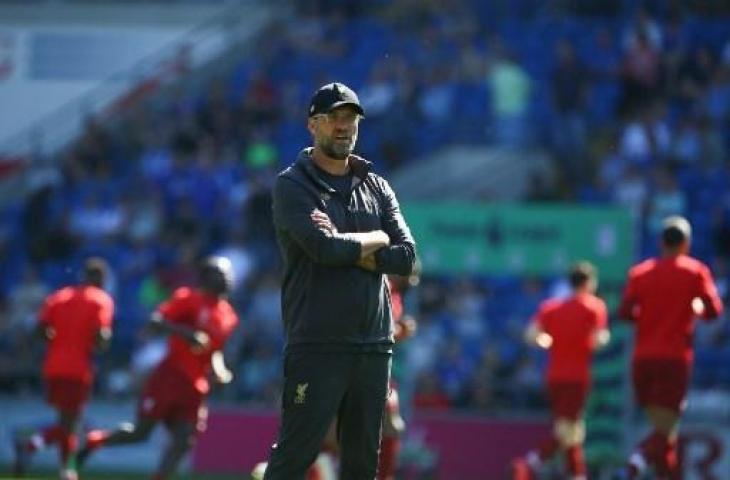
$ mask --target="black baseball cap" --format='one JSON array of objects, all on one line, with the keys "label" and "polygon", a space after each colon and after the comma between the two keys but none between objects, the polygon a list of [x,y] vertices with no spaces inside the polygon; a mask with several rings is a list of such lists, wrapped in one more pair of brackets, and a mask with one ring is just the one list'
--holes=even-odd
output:
[{"label": "black baseball cap", "polygon": [[323,86],[316,91],[311,100],[309,110],[309,117],[319,114],[328,113],[334,109],[344,105],[352,105],[360,115],[364,116],[365,113],[355,92],[344,84],[338,82],[334,82]]}]

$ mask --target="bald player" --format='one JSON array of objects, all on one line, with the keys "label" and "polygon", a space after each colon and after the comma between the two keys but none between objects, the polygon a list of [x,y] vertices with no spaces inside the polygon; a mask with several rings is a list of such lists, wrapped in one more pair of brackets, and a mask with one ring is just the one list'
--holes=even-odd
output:
[{"label": "bald player", "polygon": [[608,343],[610,336],[607,326],[607,309],[604,301],[596,296],[597,278],[594,266],[587,262],[578,262],[570,270],[567,276],[573,293],[565,299],[549,299],[542,303],[524,335],[529,344],[548,350],[547,384],[553,421],[553,434],[538,449],[530,451],[526,456],[515,460],[512,466],[514,480],[533,480],[541,466],[559,452],[564,452],[570,480],[585,480],[587,474],[583,451],[585,432],[583,412],[590,387],[590,369],[593,352]]},{"label": "bald player", "polygon": [[94,353],[107,347],[111,339],[114,303],[111,297],[103,290],[108,271],[107,263],[102,258],[92,257],[85,261],[83,269],[83,279],[80,284],[61,288],[48,296],[39,314],[38,333],[46,342],[47,348],[43,365],[42,375],[47,401],[57,412],[57,423],[25,437],[16,437],[15,442],[15,453],[14,476],[23,476],[32,453],[54,444],[59,447],[60,467],[60,479],[65,480],[76,480],[77,474],[71,462],[77,446],[77,431],[82,413],[90,395],[94,378],[93,357]]},{"label": "bald player", "polygon": [[652,465],[659,476],[678,479],[679,471],[677,455],[678,422],[685,405],[685,399],[689,384],[693,355],[692,341],[696,317],[709,321],[716,318],[722,313],[723,305],[709,269],[705,264],[689,255],[691,239],[691,226],[685,218],[673,215],[664,220],[660,240],[661,255],[631,267],[617,316],[633,324],[636,330],[632,363],[632,377],[636,401],[645,412],[653,430],[636,448],[629,458],[628,478],[638,478]]},{"label": "bald player", "polygon": [[157,424],[163,423],[170,433],[171,441],[164,452],[152,480],[164,480],[173,477],[180,462],[206,427],[207,414],[206,399],[210,390],[209,375],[218,383],[229,383],[233,376],[225,365],[222,349],[240,320],[227,299],[233,284],[233,271],[230,261],[224,257],[208,257],[202,263],[199,273],[199,288],[181,287],[152,314],[149,325],[152,330],[169,337],[168,353],[148,379],[138,405],[137,418],[134,424],[124,423],[115,431],[95,430],[87,433],[85,446],[78,452],[77,461],[80,468],[91,454],[100,448],[146,441]]}]

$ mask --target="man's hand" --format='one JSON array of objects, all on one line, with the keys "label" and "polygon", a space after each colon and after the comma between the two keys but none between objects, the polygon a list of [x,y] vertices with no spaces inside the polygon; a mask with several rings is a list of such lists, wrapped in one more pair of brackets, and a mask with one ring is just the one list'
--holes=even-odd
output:
[{"label": "man's hand", "polygon": [[211,364],[213,375],[213,379],[216,383],[223,384],[227,384],[231,382],[233,378],[233,373],[226,367],[224,358],[223,354],[220,350],[216,350],[218,351],[213,352],[211,358]]},{"label": "man's hand", "polygon": [[338,231],[336,227],[331,220],[327,214],[318,209],[314,209],[310,215],[310,217],[316,226],[327,235],[335,235]]},{"label": "man's hand", "polygon": [[226,369],[219,372],[215,372],[214,377],[214,382],[221,384],[229,384],[233,378],[233,374],[230,370]]},{"label": "man's hand", "polygon": [[356,266],[368,271],[375,271],[377,267],[374,254],[370,254],[362,258],[356,262]]},{"label": "man's hand", "polygon": [[553,340],[552,336],[547,333],[534,323],[531,323],[528,327],[525,332],[524,337],[527,343],[538,347],[544,349],[548,349],[552,346]]}]

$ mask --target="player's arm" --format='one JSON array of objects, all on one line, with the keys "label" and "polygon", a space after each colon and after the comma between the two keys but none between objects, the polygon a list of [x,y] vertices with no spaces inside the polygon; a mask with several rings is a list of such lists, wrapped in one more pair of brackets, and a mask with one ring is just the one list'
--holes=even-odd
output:
[{"label": "player's arm", "polygon": [[320,211],[305,187],[288,178],[279,177],[273,189],[273,217],[276,228],[287,232],[290,236],[314,262],[335,266],[354,266],[360,259],[391,242],[384,232],[379,231],[356,233],[340,233],[333,226],[327,227],[324,213]]},{"label": "player's arm", "polygon": [[109,347],[111,343],[112,335],[112,329],[109,327],[102,327],[97,331],[96,346],[96,350],[99,352],[106,351]]},{"label": "player's arm", "polygon": [[411,274],[416,266],[416,245],[409,228],[401,212],[398,200],[388,182],[382,179],[380,184],[382,191],[381,197],[383,201],[381,208],[382,213],[381,222],[383,230],[390,239],[390,244],[375,251],[372,255],[372,260],[368,259],[363,268],[374,266],[371,270],[386,274],[396,274],[406,276]]},{"label": "player's arm", "polygon": [[223,352],[221,350],[217,350],[212,353],[211,360],[211,366],[214,378],[216,382],[223,384],[228,384],[233,378],[233,374],[231,370],[227,368]]},{"label": "player's arm", "polygon": [[35,334],[36,338],[40,339],[44,341],[48,341],[52,340],[55,336],[55,329],[46,323],[44,322],[39,322],[36,327]]},{"label": "player's arm", "polygon": [[623,320],[631,322],[636,321],[636,314],[637,304],[635,292],[634,293],[635,288],[630,277],[623,293],[617,312],[617,317]]},{"label": "player's arm", "polygon": [[155,311],[151,316],[148,325],[149,330],[154,334],[163,335],[174,335],[179,337],[189,343],[192,347],[201,349],[207,347],[210,343],[210,338],[208,334],[200,330],[197,330],[188,326],[177,323],[166,321],[164,317],[159,311]]},{"label": "player's arm", "polygon": [[601,328],[594,331],[593,336],[593,344],[595,349],[600,349],[606,346],[610,342],[611,336],[609,328]]},{"label": "player's arm", "polygon": [[696,312],[705,320],[711,320],[720,316],[723,310],[723,302],[719,295],[711,274],[708,268],[704,267],[700,271],[700,292],[697,297],[701,302],[701,308],[694,307]]},{"label": "player's arm", "polygon": [[52,313],[51,313],[54,303],[52,295],[51,297],[46,298],[38,314],[38,321],[35,328],[35,337],[44,341],[49,341],[53,339],[56,333],[51,324]]},{"label": "player's arm", "polygon": [[602,300],[595,310],[595,326],[592,337],[592,342],[594,349],[600,349],[606,346],[610,342],[611,336],[610,331],[608,328],[608,316],[607,309]]},{"label": "player's arm", "polygon": [[524,333],[524,340],[530,345],[545,349],[548,349],[552,346],[553,340],[552,336],[547,333],[537,321],[532,321],[528,326]]},{"label": "player's arm", "polygon": [[105,351],[108,349],[111,343],[112,335],[112,326],[114,311],[114,304],[111,298],[104,296],[100,301],[100,306],[97,319],[98,321],[98,325],[96,340],[96,350],[100,352]]}]

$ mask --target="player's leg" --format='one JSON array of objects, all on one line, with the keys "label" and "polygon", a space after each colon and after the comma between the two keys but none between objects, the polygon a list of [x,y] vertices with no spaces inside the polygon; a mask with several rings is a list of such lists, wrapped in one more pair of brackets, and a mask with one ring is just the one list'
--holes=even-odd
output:
[{"label": "player's leg", "polygon": [[585,425],[582,419],[573,417],[562,417],[555,420],[555,436],[558,440],[560,444],[560,448],[565,452],[566,464],[570,478],[576,480],[581,479],[585,479],[587,475],[587,469],[584,456],[583,445],[585,438]]},{"label": "player's leg", "polygon": [[72,480],[76,478],[76,467],[74,461],[78,445],[78,440],[77,433],[80,421],[80,410],[75,409],[73,410],[60,410],[58,417],[58,424],[60,428],[60,438],[58,439],[59,453],[59,457],[61,469],[61,478]]},{"label": "player's leg", "polygon": [[353,367],[353,355],[340,353],[305,352],[287,353],[284,365],[284,387],[282,395],[282,417],[277,442],[272,448],[271,455],[265,473],[265,480],[301,480],[305,478],[306,472],[317,456],[332,421],[335,417],[347,384],[348,377]]},{"label": "player's leg", "polygon": [[376,475],[378,463],[378,454],[383,416],[388,392],[391,356],[387,354],[373,353],[356,355],[355,369],[340,409],[339,420],[341,455],[341,464],[340,477],[355,480],[372,480]]},{"label": "player's leg", "polygon": [[167,426],[170,434],[170,442],[163,453],[157,472],[153,477],[153,480],[164,480],[172,477],[178,469],[180,462],[190,449],[194,446],[198,432],[195,423],[187,421],[182,422],[173,422]]},{"label": "player's leg", "polygon": [[400,413],[399,404],[399,396],[394,384],[391,384],[384,414],[377,480],[394,480],[398,456],[400,449],[400,439],[402,434],[405,429],[405,423]]},{"label": "player's leg", "polygon": [[658,473],[669,476],[676,475],[679,465],[677,447],[680,413],[676,409],[668,408],[664,406],[650,405],[646,409],[646,414],[656,434],[657,440],[657,444],[656,465]]},{"label": "player's leg", "polygon": [[54,407],[57,413],[57,420],[55,424],[44,428],[28,436],[19,436],[15,438],[15,453],[14,474],[19,477],[24,474],[32,453],[48,446],[57,444],[59,448],[59,457],[62,470],[66,468],[75,451],[77,444],[76,432],[82,410],[89,396],[90,386],[82,382],[63,378],[45,378],[46,398],[48,403]]},{"label": "player's leg", "polygon": [[123,423],[115,430],[98,430],[90,431],[86,436],[86,443],[77,456],[77,463],[80,467],[85,463],[91,453],[102,447],[138,443],[147,441],[157,422],[167,418],[179,396],[179,377],[168,371],[158,368],[147,380],[137,406],[137,417],[135,423]]},{"label": "player's leg", "polygon": [[85,445],[79,451],[76,457],[76,465],[80,468],[85,464],[91,454],[101,448],[105,447],[143,442],[147,441],[157,422],[155,418],[139,416],[134,424],[126,422],[119,425],[117,429],[113,430],[93,430],[87,433]]},{"label": "player's leg", "polygon": [[568,382],[550,381],[547,386],[549,402],[553,418],[553,432],[551,436],[543,441],[539,447],[527,453],[525,457],[514,460],[512,464],[512,477],[516,480],[526,480],[534,478],[536,472],[558,452],[564,451],[567,458],[567,465],[571,475],[577,478],[584,474],[585,470],[582,445],[585,431],[582,420],[582,414],[588,392],[588,386],[587,382],[573,381]]},{"label": "player's leg", "polygon": [[653,465],[661,475],[675,475],[678,469],[677,448],[678,423],[683,407],[689,380],[689,365],[682,361],[650,360],[639,360],[633,364],[633,381],[638,403],[646,413],[653,430],[636,448],[630,455],[628,469],[630,478],[638,478],[647,470],[648,465]]},{"label": "player's leg", "polygon": [[207,429],[208,410],[205,404],[205,396],[188,383],[179,385],[173,398],[169,403],[164,417],[166,426],[170,435],[170,442],[163,453],[159,467],[153,479],[158,480],[170,478],[175,474],[181,460],[194,445],[198,434],[202,433]]}]

